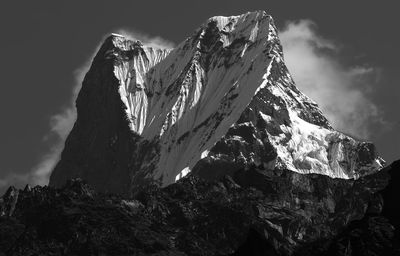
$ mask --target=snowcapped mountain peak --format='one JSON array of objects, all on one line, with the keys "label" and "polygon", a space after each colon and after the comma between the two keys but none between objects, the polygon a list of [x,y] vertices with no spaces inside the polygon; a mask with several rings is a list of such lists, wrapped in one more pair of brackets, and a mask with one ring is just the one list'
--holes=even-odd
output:
[{"label": "snowcapped mountain peak", "polygon": [[[257,11],[253,12],[248,12],[248,13],[236,16],[216,16],[209,19],[208,20],[203,27],[208,27],[213,26],[218,29],[222,36],[222,41],[226,47],[228,45],[234,40],[242,37],[250,41],[254,42],[257,36],[259,28],[263,28],[268,29],[268,24],[271,20],[271,16],[267,15],[265,11]],[[263,32],[268,34],[268,30]],[[258,34],[262,36],[262,33]]]},{"label": "snowcapped mountain peak", "polygon": [[78,120],[66,143],[62,158],[52,175],[50,184],[61,185],[67,178],[78,177],[85,178],[99,189],[125,192],[141,184],[154,183],[163,186],[173,183],[191,172],[203,177],[212,179],[255,165],[267,171],[278,169],[303,173],[319,173],[335,178],[356,178],[379,170],[383,164],[371,143],[359,142],[333,129],[316,104],[297,89],[284,63],[282,48],[272,18],[263,11],[256,11],[237,16],[218,16],[210,18],[190,37],[173,49],[161,49],[150,47],[113,33],[101,47],[85,79],[77,101]]}]

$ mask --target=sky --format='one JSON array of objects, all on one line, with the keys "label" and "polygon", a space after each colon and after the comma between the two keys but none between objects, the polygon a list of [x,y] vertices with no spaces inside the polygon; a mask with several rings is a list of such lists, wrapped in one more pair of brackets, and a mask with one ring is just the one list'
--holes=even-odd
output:
[{"label": "sky", "polygon": [[272,15],[279,30],[284,51],[285,61],[298,87],[318,103],[335,128],[354,137],[374,142],[383,158],[389,163],[400,158],[400,116],[398,112],[400,105],[399,68],[400,50],[400,35],[397,31],[399,19],[396,1],[269,1],[265,0],[229,1],[220,0],[184,1],[136,1],[114,0],[57,1],[53,0],[21,1],[16,0],[3,3],[0,12],[0,25],[2,36],[0,42],[2,53],[0,64],[1,85],[0,100],[0,193],[12,184],[19,186],[28,183],[33,184],[46,184],[49,173],[56,162],[63,147],[63,143],[75,118],[74,99],[79,90],[81,81],[96,50],[105,36],[112,32],[127,32],[150,43],[172,47],[187,37],[208,18],[217,15],[236,15],[255,10],[264,10]]}]

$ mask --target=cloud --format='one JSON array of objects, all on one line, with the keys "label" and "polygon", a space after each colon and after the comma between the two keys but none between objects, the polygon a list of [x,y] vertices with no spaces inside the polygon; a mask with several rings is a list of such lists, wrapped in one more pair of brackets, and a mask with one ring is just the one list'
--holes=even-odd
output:
[{"label": "cloud", "polygon": [[54,138],[51,141],[48,152],[41,157],[38,164],[31,169],[29,173],[19,174],[20,173],[11,172],[5,177],[0,179],[0,192],[4,192],[8,187],[12,185],[18,188],[23,188],[26,184],[35,185],[47,185],[48,183],[51,172],[59,160],[65,140],[72,128],[76,119],[75,101],[80,90],[84,75],[89,69],[90,62],[88,60],[82,67],[73,72],[75,82],[72,88],[72,93],[68,104],[62,108],[60,112],[50,117],[50,123],[49,132],[44,137],[44,141],[50,141],[50,138]]},{"label": "cloud", "polygon": [[[50,117],[50,130],[43,140],[47,140],[51,137],[55,137],[55,138],[47,153],[42,156],[38,164],[32,168],[28,181],[30,184],[39,185],[47,185],[48,183],[51,172],[59,160],[65,141],[75,122],[77,114],[76,115],[75,101],[81,88],[81,84],[86,73],[89,69],[91,61],[94,57],[94,53],[85,63],[84,65],[73,72],[75,82],[72,87],[71,97],[68,104],[62,108],[60,112]],[[100,46],[96,48],[98,50]]]},{"label": "cloud", "polygon": [[141,41],[144,45],[151,47],[159,48],[164,49],[171,49],[175,47],[175,44],[171,41],[170,41],[158,36],[152,36],[136,31],[132,29],[120,29],[116,30],[118,34],[120,34],[132,40],[137,40]]},{"label": "cloud", "polygon": [[285,61],[298,87],[308,96],[317,102],[334,127],[339,130],[357,137],[368,139],[373,131],[374,127],[376,123],[383,122],[380,111],[376,105],[368,96],[374,90],[374,86],[379,78],[379,69],[368,65],[350,66],[346,65],[341,59],[342,46],[336,42],[325,38],[318,34],[316,24],[309,20],[294,21],[288,22],[285,27],[280,33],[280,38],[283,46]]},{"label": "cloud", "polygon": [[65,141],[75,122],[77,113],[76,115],[75,101],[78,95],[84,76],[89,69],[91,61],[94,57],[93,54],[84,65],[73,72],[75,82],[72,88],[71,97],[68,104],[58,113],[50,117],[50,130],[44,139],[47,140],[51,137],[55,137],[55,138],[47,153],[43,155],[38,164],[32,168],[28,181],[30,184],[39,185],[47,185],[48,183],[51,172],[59,160]]}]

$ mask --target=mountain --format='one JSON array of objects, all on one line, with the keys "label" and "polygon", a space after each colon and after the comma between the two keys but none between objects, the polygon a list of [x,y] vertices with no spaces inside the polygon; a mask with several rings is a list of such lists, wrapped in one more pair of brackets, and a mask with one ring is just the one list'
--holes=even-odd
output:
[{"label": "mountain", "polygon": [[361,142],[334,130],[315,102],[298,90],[284,63],[282,48],[273,19],[262,10],[237,16],[226,17],[218,16],[209,19],[188,38],[173,49],[160,49],[148,47],[137,41],[130,40],[121,35],[113,34],[105,40],[86,75],[76,102],[77,120],[66,142],[60,161],[55,168],[50,179],[50,186],[61,187],[70,178],[82,178],[98,191],[133,194],[150,184],[164,187],[173,183],[190,173],[207,180],[214,180],[242,169],[258,168],[265,174],[276,170],[306,174],[322,174],[332,178],[355,179],[374,173],[382,168],[384,161],[377,155],[374,145],[368,142]]},{"label": "mountain", "polygon": [[173,49],[156,49],[114,33],[105,40],[86,75],[76,102],[77,120],[66,142],[60,161],[51,175],[50,186],[18,189],[11,187],[0,199],[0,255],[283,255],[347,255],[400,255],[399,208],[394,196],[399,193],[399,161],[385,168],[372,143],[358,141],[334,129],[314,102],[297,89],[285,65],[282,49],[273,20],[263,10],[238,16],[210,18],[190,37]]}]

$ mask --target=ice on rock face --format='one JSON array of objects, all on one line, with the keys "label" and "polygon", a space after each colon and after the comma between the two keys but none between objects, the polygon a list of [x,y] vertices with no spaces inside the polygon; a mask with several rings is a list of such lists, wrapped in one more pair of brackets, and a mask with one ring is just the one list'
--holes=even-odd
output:
[{"label": "ice on rock face", "polygon": [[125,105],[128,118],[131,120],[131,129],[137,133],[141,134],[145,126],[147,118],[148,102],[147,93],[152,90],[147,84],[146,76],[148,71],[162,60],[169,54],[170,50],[166,49],[154,49],[150,47],[145,47],[139,42],[132,42],[120,36],[112,38],[114,39],[115,46],[124,51],[132,51],[132,58],[128,60],[123,60],[115,64],[114,73],[120,83],[119,91],[121,98]]},{"label": "ice on rock face", "polygon": [[[151,180],[163,186],[173,183],[195,169],[200,176],[203,168],[213,169],[216,165],[227,164],[232,168],[246,168],[251,165],[263,166],[267,169],[282,168],[302,173],[318,173],[337,178],[352,178],[380,170],[383,161],[377,156],[372,144],[357,141],[334,130],[314,102],[297,89],[284,63],[282,48],[272,18],[262,10],[232,17],[214,16],[174,49],[158,49],[144,46],[138,41],[131,41],[119,35],[111,35],[112,44],[101,58],[113,61],[113,75],[118,81],[118,92],[131,130],[138,139],[128,152],[130,162],[129,177],[132,186],[144,180]],[[68,160],[61,159],[59,167]],[[90,72],[97,72],[93,66]]]},{"label": "ice on rock face", "polygon": [[[357,159],[356,154],[359,149],[364,143],[360,143],[351,138],[344,135],[339,132],[312,124],[305,121],[298,117],[295,112],[290,112],[291,125],[282,127],[283,134],[290,134],[290,140],[285,142],[286,136],[270,136],[270,140],[277,148],[278,157],[282,159],[288,169],[302,173],[315,173],[324,174],[336,178],[342,178],[346,179],[353,178],[357,178],[362,175],[368,174],[375,171],[381,167],[383,163],[381,159],[377,159],[371,163],[373,168],[367,168],[363,170],[361,166],[357,166]],[[264,121],[269,122],[268,116],[263,115]],[[345,145],[351,145],[350,150]]]},{"label": "ice on rock face", "polygon": [[[158,168],[153,173],[157,178],[162,177],[163,183],[167,184],[173,182],[177,171],[187,168],[191,169],[202,157],[201,152],[208,150],[225,134],[232,124],[237,121],[251,99],[261,85],[266,84],[268,71],[272,59],[260,50],[255,44],[267,47],[268,41],[270,17],[262,12],[232,17],[213,17],[193,36],[166,55],[162,55],[163,60],[157,63],[161,58],[158,54],[148,55],[149,51],[139,51],[131,60],[123,62],[115,68],[120,85],[120,92],[127,109],[127,113],[133,115],[132,124],[133,130],[148,140],[158,139],[161,144]],[[142,85],[144,89],[131,92],[127,88],[133,83]],[[131,68],[135,70],[136,79],[129,78]],[[248,26],[254,22],[257,28]],[[244,45],[248,45],[244,54]],[[258,29],[259,22],[263,29]]]}]

